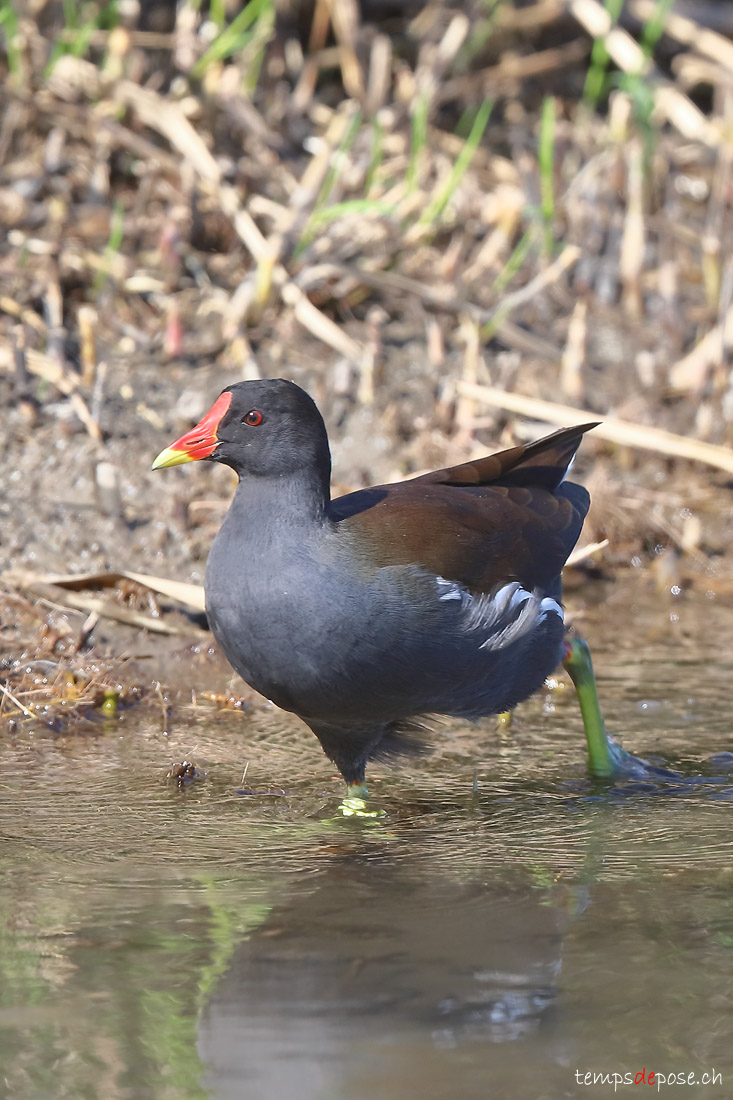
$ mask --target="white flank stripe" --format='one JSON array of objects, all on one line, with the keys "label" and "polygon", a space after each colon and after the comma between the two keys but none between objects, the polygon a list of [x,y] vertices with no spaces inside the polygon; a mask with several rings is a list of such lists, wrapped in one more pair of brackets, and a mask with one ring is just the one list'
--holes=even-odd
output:
[{"label": "white flank stripe", "polygon": [[541,618],[546,617],[548,613],[553,613],[560,617],[560,619],[564,621],[564,614],[560,605],[554,599],[547,597],[541,600],[540,605]]},{"label": "white flank stripe", "polygon": [[460,586],[453,582],[448,581],[440,575],[435,577],[440,601],[451,600],[462,600],[467,593]]}]

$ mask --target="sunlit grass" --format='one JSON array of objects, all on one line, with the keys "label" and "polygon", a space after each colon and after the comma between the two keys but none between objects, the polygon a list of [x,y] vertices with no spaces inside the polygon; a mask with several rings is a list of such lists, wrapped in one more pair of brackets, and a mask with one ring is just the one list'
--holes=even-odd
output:
[{"label": "sunlit grass", "polygon": [[79,4],[71,0],[63,0],[64,26],[64,33],[57,37],[52,49],[46,68],[46,76],[51,72],[58,58],[66,54],[80,58],[85,57],[89,50],[93,35],[98,30],[110,30],[117,26],[119,19],[118,2],[114,0],[101,4],[90,2]]},{"label": "sunlit grass", "polygon": [[17,44],[18,26],[18,15],[11,0],[1,0],[0,5],[0,29],[2,33],[5,51],[8,63],[9,72],[15,82],[20,78],[22,71],[22,56]]},{"label": "sunlit grass", "polygon": [[[635,120],[641,131],[644,140],[645,160],[645,171],[656,143],[657,130],[652,121],[652,116],[655,104],[654,92],[643,72],[621,74],[618,80],[619,87],[629,95],[633,108]],[[643,25],[640,41],[640,45],[646,61],[650,61],[663,32],[666,18],[672,6],[673,0],[657,0],[654,16]]]},{"label": "sunlit grass", "polygon": [[[587,105],[595,109],[608,87],[607,71],[610,57],[603,37],[595,38],[592,49],[590,65],[586,77],[583,93],[583,98]],[[623,0],[605,0],[604,6],[610,16],[613,23],[617,23],[623,4]]]},{"label": "sunlit grass", "polygon": [[493,283],[493,290],[498,294],[502,293],[525,263],[536,245],[538,233],[536,225],[532,225],[522,236]]},{"label": "sunlit grass", "polygon": [[311,215],[295,250],[295,256],[300,255],[311,241],[315,223],[324,220],[329,201],[346,165],[348,156],[359,133],[362,123],[362,112],[357,111],[349,123],[343,138],[338,148],[335,152],[316,200]]},{"label": "sunlit grass", "polygon": [[[195,79],[200,79],[212,65],[243,51],[255,41],[262,44],[262,49],[271,36],[274,27],[275,11],[273,0],[250,0],[229,25],[222,25],[223,5],[212,10],[212,20],[222,29],[207,49],[191,68],[191,76]],[[259,74],[262,50],[257,50],[255,60],[256,66],[255,85]]]},{"label": "sunlit grass", "polygon": [[543,229],[543,250],[546,258],[551,256],[554,243],[554,231],[553,227],[555,212],[554,177],[556,102],[554,97],[546,97],[543,103],[541,115],[538,154],[541,195],[541,213]]},{"label": "sunlit grass", "polygon": [[427,145],[427,124],[429,108],[429,99],[424,93],[417,96],[411,119],[410,152],[406,179],[408,192],[413,192],[417,187],[419,165]]},{"label": "sunlit grass", "polygon": [[376,118],[371,121],[371,139],[370,158],[365,180],[365,194],[368,196],[374,185],[376,175],[381,165],[383,157],[384,131],[382,126]]},{"label": "sunlit grass", "polygon": [[420,222],[424,224],[433,224],[443,213],[471,162],[484,134],[493,106],[493,100],[485,99],[476,113],[471,129],[462,149],[446,181],[420,217]]}]

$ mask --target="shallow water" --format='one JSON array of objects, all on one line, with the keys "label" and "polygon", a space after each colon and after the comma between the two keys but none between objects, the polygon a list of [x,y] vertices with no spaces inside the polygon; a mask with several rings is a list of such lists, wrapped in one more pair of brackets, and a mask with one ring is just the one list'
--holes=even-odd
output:
[{"label": "shallow water", "polygon": [[[590,784],[585,777],[581,726],[569,691],[526,703],[509,731],[498,734],[494,722],[441,728],[435,754],[399,770],[373,769],[372,798],[384,817],[342,820],[336,813],[341,791],[312,736],[280,712],[223,715],[181,709],[168,739],[130,715],[100,738],[57,738],[23,732],[0,746],[0,938],[0,1095],[22,1098],[212,1100],[297,1096],[303,1100],[545,1098],[612,1096],[614,1082],[584,1084],[584,1074],[719,1074],[715,1084],[659,1085],[663,1094],[711,1098],[733,1097],[733,834],[733,769],[730,718],[733,671],[728,608],[703,596],[669,602],[626,587],[582,618],[583,632],[592,643],[608,722],[629,749],[679,767],[684,779],[664,784]],[[205,760],[206,778],[181,791],[164,779],[167,765],[185,752]],[[618,1083],[618,1095],[645,1091]]]}]

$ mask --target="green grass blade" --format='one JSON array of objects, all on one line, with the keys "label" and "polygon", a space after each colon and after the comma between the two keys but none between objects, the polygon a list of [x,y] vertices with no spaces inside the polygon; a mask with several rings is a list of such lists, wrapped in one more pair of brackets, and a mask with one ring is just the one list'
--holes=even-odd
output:
[{"label": "green grass blade", "polygon": [[502,293],[517,272],[521,268],[537,240],[537,226],[531,226],[524,234],[494,281],[493,288],[497,293]]},{"label": "green grass blade", "polygon": [[412,193],[415,189],[417,184],[417,174],[421,155],[427,144],[427,125],[429,102],[427,95],[421,94],[417,100],[411,122],[411,141],[410,154],[406,179],[407,183],[408,193]]},{"label": "green grass blade", "polygon": [[247,45],[247,52],[244,57],[245,66],[244,89],[248,97],[252,96],[258,84],[265,56],[266,47],[271,39],[275,24],[275,15],[274,8],[270,7],[269,11],[263,12],[262,16],[258,21]]},{"label": "green grass blade", "polygon": [[362,116],[361,111],[357,111],[349,124],[327,173],[317,199],[314,205],[314,213],[320,210],[328,201],[341,174],[344,161],[351,149],[361,126]]},{"label": "green grass blade", "polygon": [[255,32],[258,23],[262,18],[274,20],[273,0],[251,0],[226,28],[225,27],[191,69],[191,76],[196,79],[202,77],[211,65],[230,56],[248,43]]},{"label": "green grass blade", "polygon": [[376,173],[381,165],[383,156],[384,129],[376,118],[371,121],[371,143],[370,158],[365,180],[364,190],[366,195],[368,196],[373,186]]},{"label": "green grass blade", "polygon": [[362,111],[357,111],[351,120],[329,168],[311,214],[294,251],[294,258],[300,256],[312,238],[314,223],[318,218],[323,221],[323,213],[342,171],[344,161],[352,147],[361,127],[362,119]]},{"label": "green grass blade", "polygon": [[418,220],[422,224],[431,224],[441,216],[470,164],[481,141],[490,117],[494,101],[486,98],[477,112],[469,134],[446,182]]},{"label": "green grass blade", "polygon": [[107,3],[99,5],[91,3],[81,5],[69,0],[64,0],[63,5],[65,24],[65,34],[55,42],[44,70],[44,76],[48,77],[59,57],[68,54],[80,58],[86,57],[94,32],[98,30],[111,30],[119,24],[119,13],[117,0],[111,0]]},{"label": "green grass blade", "polygon": [[226,27],[226,0],[211,0],[209,10],[209,18],[219,30],[220,32]]},{"label": "green grass blade", "polygon": [[[596,107],[606,85],[606,75],[609,57],[604,38],[596,38],[592,48],[590,65],[586,77],[583,94],[584,101],[592,108]],[[623,0],[606,0],[605,8],[614,24],[617,22],[623,5]]]},{"label": "green grass blade", "polygon": [[394,204],[383,200],[353,199],[330,205],[321,210],[314,212],[310,220],[310,226],[331,222],[341,217],[351,215],[367,215],[371,214],[388,215],[394,212],[395,208]]},{"label": "green grass blade", "polygon": [[[654,91],[648,80],[645,72],[622,73],[618,80],[619,85],[632,101],[634,117],[641,131],[644,145],[645,172],[648,167],[649,161],[655,147],[656,133],[652,120],[655,103]],[[663,32],[667,16],[672,6],[673,0],[658,0],[652,17],[644,25],[641,36],[641,48],[645,58],[649,61]]]},{"label": "green grass blade", "polygon": [[125,216],[122,204],[117,200],[114,205],[112,214],[109,239],[103,254],[103,264],[98,271],[95,277],[93,287],[96,295],[102,290],[108,278],[112,259],[120,250],[124,235]]},{"label": "green grass blade", "polygon": [[541,200],[541,211],[543,227],[543,246],[546,257],[552,254],[554,242],[553,226],[555,210],[554,189],[555,126],[556,120],[556,101],[554,97],[546,97],[543,103],[541,116],[538,155],[540,174]]},{"label": "green grass blade", "polygon": [[18,18],[12,0],[4,0],[0,5],[0,28],[3,28],[4,42],[8,65],[11,76],[16,77],[20,74],[22,66],[21,54],[16,44],[16,38],[18,31]]},{"label": "green grass blade", "polygon": [[641,37],[641,47],[647,59],[651,57],[663,32],[667,17],[672,7],[674,0],[658,0],[654,14],[644,25]]}]

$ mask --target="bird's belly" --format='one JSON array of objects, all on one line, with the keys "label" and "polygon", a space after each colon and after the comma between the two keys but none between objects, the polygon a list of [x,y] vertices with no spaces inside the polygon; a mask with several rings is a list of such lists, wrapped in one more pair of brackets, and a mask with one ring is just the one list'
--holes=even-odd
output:
[{"label": "bird's belly", "polygon": [[353,616],[332,590],[327,606],[314,592],[292,592],[285,586],[271,584],[266,591],[231,593],[224,599],[207,596],[207,613],[214,636],[237,673],[254,689],[284,709],[306,716],[339,707],[339,684],[343,678],[345,659],[352,668],[359,661],[347,660],[347,651],[355,649],[358,639],[358,612],[353,608]]},{"label": "bird's belly", "polygon": [[388,577],[362,588],[351,578],[313,576],[309,585],[293,592],[283,580],[250,590],[245,584],[221,597],[207,591],[207,610],[215,637],[235,669],[249,685],[283,708],[308,719],[345,724],[391,721],[431,712],[474,717],[510,707],[536,689],[557,663],[563,628],[561,616],[544,613],[537,600],[509,633],[502,618],[492,628],[500,641],[489,646],[480,624],[475,625],[458,599],[440,599],[441,589],[430,580],[430,593],[404,591]]}]

